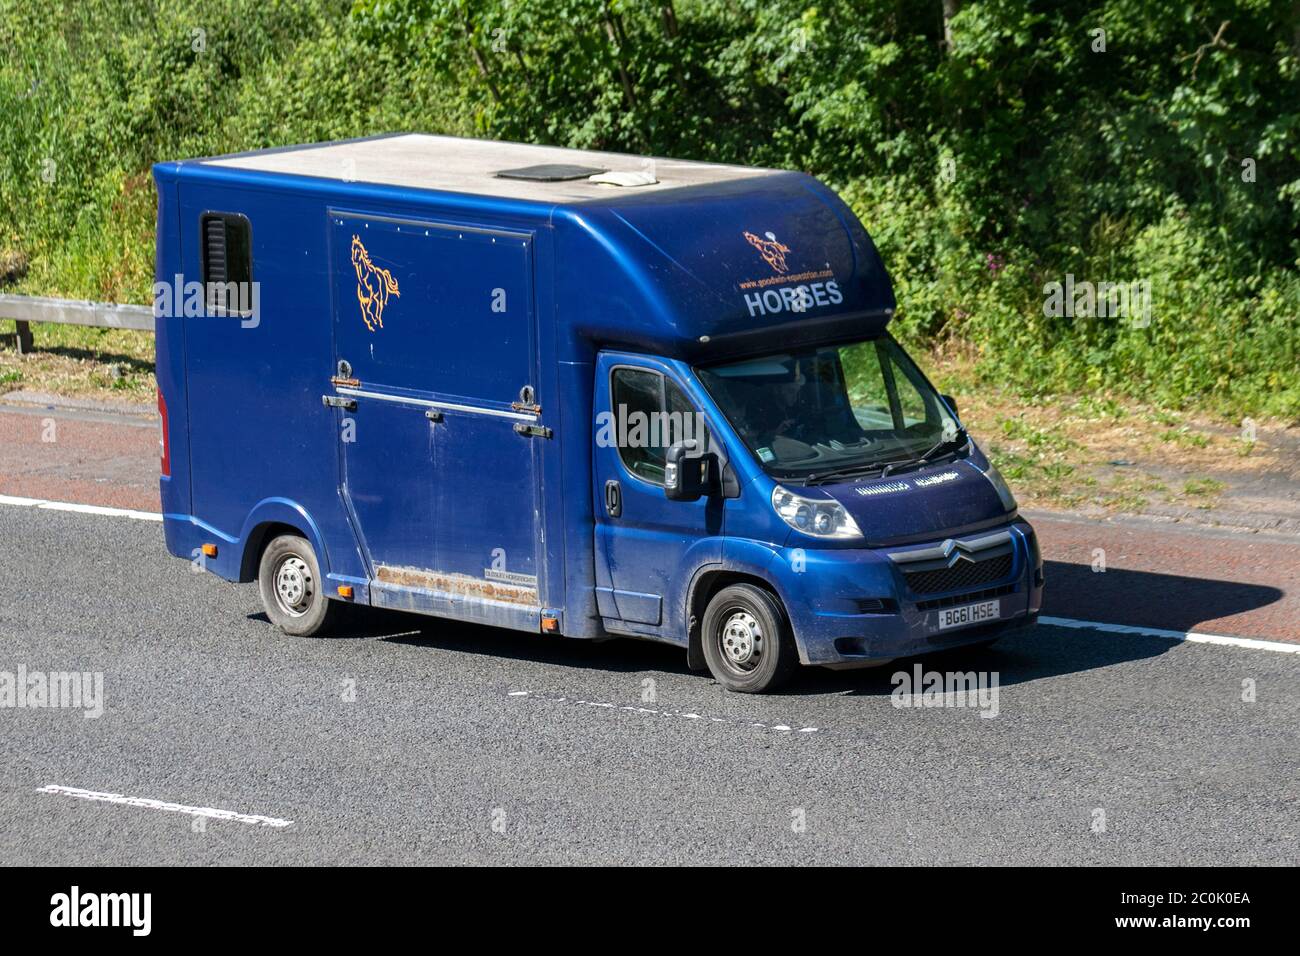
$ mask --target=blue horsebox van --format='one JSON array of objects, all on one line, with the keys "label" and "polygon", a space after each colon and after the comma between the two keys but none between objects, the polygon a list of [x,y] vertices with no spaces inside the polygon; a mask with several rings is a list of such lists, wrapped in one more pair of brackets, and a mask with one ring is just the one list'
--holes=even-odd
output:
[{"label": "blue horsebox van", "polygon": [[163,430],[161,490],[167,548],[232,582],[258,582],[269,620],[294,635],[337,629],[341,603],[377,606],[584,640],[626,635],[676,644],[730,690],[756,692],[775,687],[801,664],[850,668],[993,639],[1038,617],[1043,580],[1039,547],[1005,483],[959,422],[954,401],[939,394],[887,330],[896,300],[870,236],[835,193],[803,173],[406,134],[157,164],[157,373]]}]

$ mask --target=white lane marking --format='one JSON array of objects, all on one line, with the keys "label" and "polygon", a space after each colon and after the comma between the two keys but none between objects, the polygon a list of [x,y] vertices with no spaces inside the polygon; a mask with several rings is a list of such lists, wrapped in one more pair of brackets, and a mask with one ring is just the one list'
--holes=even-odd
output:
[{"label": "white lane marking", "polygon": [[1222,645],[1295,654],[1300,654],[1300,644],[1212,634],[1113,624],[1044,616],[1039,618],[1040,623],[1054,626],[1080,629],[1092,629],[1114,633],[1156,637],[1176,641]]},{"label": "white lane marking", "polygon": [[786,733],[816,733],[822,729],[817,727],[802,727],[797,729],[784,724],[769,725],[759,722],[730,718],[708,717],[697,713],[669,711],[633,705],[619,705],[611,703],[548,696],[534,692],[525,690],[508,692],[508,697],[526,697],[551,703],[569,703],[576,705],[659,716],[737,725]]},{"label": "white lane marking", "polygon": [[187,814],[193,816],[278,828],[291,826],[293,821],[220,809],[190,806],[140,797],[132,797],[119,794],[92,791],[79,788],[56,785],[46,785],[35,792],[60,795],[98,802],[104,802],[157,810]]},{"label": "white lane marking", "polygon": [[162,515],[158,513],[86,504],[4,495],[0,495],[0,505],[7,505],[108,516],[126,517],[137,520],[162,521]]}]

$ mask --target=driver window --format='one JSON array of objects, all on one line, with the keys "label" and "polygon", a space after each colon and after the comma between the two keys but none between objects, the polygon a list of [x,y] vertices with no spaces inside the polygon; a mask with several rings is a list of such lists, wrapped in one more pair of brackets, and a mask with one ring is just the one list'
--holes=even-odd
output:
[{"label": "driver window", "polygon": [[693,438],[699,441],[697,452],[707,451],[709,438],[696,409],[677,384],[656,372],[629,368],[617,368],[613,374],[611,384],[611,405],[617,427],[619,455],[629,472],[653,484],[663,485],[667,448],[677,441]]},{"label": "driver window", "polygon": [[697,445],[691,457],[709,451],[710,447],[709,433],[701,415],[680,387],[672,379],[665,379],[668,413],[668,431],[672,439],[666,442],[668,447],[679,441],[693,439],[697,441]]}]

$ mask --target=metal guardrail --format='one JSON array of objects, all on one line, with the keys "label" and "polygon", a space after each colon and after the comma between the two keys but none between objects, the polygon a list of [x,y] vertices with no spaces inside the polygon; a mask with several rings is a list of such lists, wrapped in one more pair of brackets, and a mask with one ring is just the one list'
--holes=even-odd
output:
[{"label": "metal guardrail", "polygon": [[6,294],[0,294],[0,320],[16,321],[18,354],[27,354],[34,350],[30,322],[43,322],[155,332],[153,309],[148,306],[131,305]]}]

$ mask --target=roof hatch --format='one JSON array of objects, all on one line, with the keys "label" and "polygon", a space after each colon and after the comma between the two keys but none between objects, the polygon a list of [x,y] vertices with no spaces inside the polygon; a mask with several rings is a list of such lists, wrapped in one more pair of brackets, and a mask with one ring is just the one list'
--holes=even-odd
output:
[{"label": "roof hatch", "polygon": [[541,164],[524,167],[497,171],[494,175],[498,178],[544,182],[560,182],[584,179],[607,172],[605,168],[563,164]]}]

